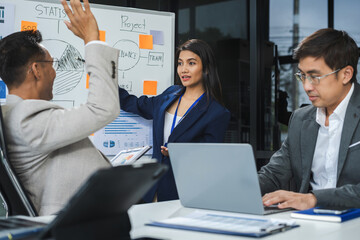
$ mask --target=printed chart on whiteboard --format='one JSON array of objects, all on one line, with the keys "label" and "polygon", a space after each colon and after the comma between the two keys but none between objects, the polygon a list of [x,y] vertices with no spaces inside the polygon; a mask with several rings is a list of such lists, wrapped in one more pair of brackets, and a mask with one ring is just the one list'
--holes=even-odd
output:
[{"label": "printed chart on whiteboard", "polygon": [[[123,111],[121,111],[119,117],[114,121],[108,125],[104,128],[94,134],[93,141],[97,148],[107,155],[111,156],[117,154],[120,150],[133,148],[140,147],[147,145],[152,146],[152,130],[151,125],[152,121],[146,120],[142,118],[137,115],[133,114]],[[148,154],[151,153],[149,150]]]}]

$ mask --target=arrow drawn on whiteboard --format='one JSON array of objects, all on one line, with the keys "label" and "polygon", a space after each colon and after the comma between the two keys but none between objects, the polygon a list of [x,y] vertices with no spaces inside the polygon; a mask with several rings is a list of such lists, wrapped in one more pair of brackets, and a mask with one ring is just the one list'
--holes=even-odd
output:
[{"label": "arrow drawn on whiteboard", "polygon": [[123,72],[123,74],[122,78],[124,79],[124,76],[125,72]]}]

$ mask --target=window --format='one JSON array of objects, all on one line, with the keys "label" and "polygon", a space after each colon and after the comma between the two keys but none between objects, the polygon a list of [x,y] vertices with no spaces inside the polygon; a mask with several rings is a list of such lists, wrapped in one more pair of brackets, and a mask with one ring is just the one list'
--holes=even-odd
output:
[{"label": "window", "polygon": [[191,38],[199,38],[208,42],[215,42],[220,39],[228,38],[236,38],[247,39],[247,22],[247,0],[217,1],[207,1],[179,1],[178,20],[178,25],[179,41],[183,42]]},{"label": "window", "polygon": [[279,66],[280,74],[278,85],[279,91],[278,106],[278,118],[280,125],[280,140],[283,141],[287,135],[287,125],[290,114],[299,107],[306,104],[311,104],[302,86],[293,76],[297,69],[297,63],[293,63],[292,58],[293,50],[302,39],[319,29],[327,27],[328,21],[328,0],[295,0],[291,1],[285,0],[270,0],[269,13],[269,39],[278,46],[278,55],[284,59]]},{"label": "window", "polygon": [[297,46],[298,42],[307,36],[319,29],[327,27],[327,0],[296,0],[292,1],[286,0],[270,0],[270,32],[269,30],[270,35],[269,39],[275,43],[278,47],[279,55],[292,55],[293,46]]},{"label": "window", "polygon": [[[354,0],[334,0],[334,29],[344,30],[354,39],[358,46],[360,46],[360,33],[358,25],[360,21],[360,16],[358,10],[360,7],[360,1]],[[357,80],[360,84],[360,72],[359,74],[360,63],[358,63],[358,67]]]},{"label": "window", "polygon": [[224,105],[230,110],[232,115],[228,132],[227,131],[226,142],[249,142],[249,128],[250,120],[249,116],[250,108],[249,100],[250,96],[249,91],[249,52],[248,29],[248,0],[237,0],[223,1],[205,0],[197,1],[189,0],[179,1],[178,18],[178,45],[189,39],[198,38],[207,42],[213,49],[216,57],[220,77],[222,84]]}]

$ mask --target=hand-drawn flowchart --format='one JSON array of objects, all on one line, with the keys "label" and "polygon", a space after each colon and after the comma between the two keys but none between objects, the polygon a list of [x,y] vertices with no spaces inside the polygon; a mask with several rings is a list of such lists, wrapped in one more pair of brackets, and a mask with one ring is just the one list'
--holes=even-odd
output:
[{"label": "hand-drawn flowchart", "polygon": [[[118,76],[119,86],[138,96],[145,94],[151,96],[159,94],[173,83],[174,65],[174,17],[173,13],[91,4],[92,12],[97,19],[100,32],[100,40],[104,41],[109,45],[119,49]],[[53,88],[54,102],[65,107],[77,106],[86,102],[89,84],[89,77],[86,73],[84,62],[77,59],[84,59],[84,45],[82,40],[76,37],[68,30],[63,21],[68,19],[62,5],[56,0],[44,0],[40,1],[30,0],[0,0],[0,27],[2,27],[1,20],[10,14],[11,6],[14,12],[13,31],[36,29],[40,30],[44,40],[42,44],[47,48],[52,56],[58,59],[58,65]],[[130,146],[139,146],[145,144],[151,144],[151,121],[141,119],[137,116],[123,113],[124,117],[120,116],[113,124],[95,134],[93,138],[99,148],[107,155],[114,155],[119,151]],[[109,132],[110,126],[113,130]],[[5,26],[10,26],[10,22]],[[103,139],[98,141],[94,139]]]},{"label": "hand-drawn flowchart", "polygon": [[[137,65],[144,66],[144,65],[163,68],[164,66],[164,51],[154,51],[154,45],[160,46],[164,45],[164,36],[163,31],[155,30],[147,30],[148,25],[145,18],[134,20],[127,14],[120,14],[120,32],[138,36],[138,39],[133,40],[131,39],[120,39],[114,44],[114,48],[120,49],[119,60],[119,86],[131,92],[133,91],[133,80],[127,80],[126,73],[128,71],[132,71]],[[153,84],[149,85],[149,80],[143,86],[143,90],[142,94],[156,95],[157,89],[153,88],[158,84]]]}]

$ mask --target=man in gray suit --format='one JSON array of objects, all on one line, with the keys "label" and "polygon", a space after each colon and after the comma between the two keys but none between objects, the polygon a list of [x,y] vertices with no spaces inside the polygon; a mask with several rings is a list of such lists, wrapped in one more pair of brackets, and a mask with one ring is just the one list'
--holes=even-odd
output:
[{"label": "man in gray suit", "polygon": [[302,83],[304,89],[313,105],[297,109],[290,119],[288,135],[281,147],[272,157],[269,163],[258,172],[263,195],[263,203],[267,206],[279,203],[278,208],[286,208],[305,209],[317,206],[331,208],[360,208],[360,87],[356,80],[357,66],[359,55],[358,47],[352,38],[345,32],[332,29],[321,29],[303,40],[294,51],[294,59],[299,60],[298,68],[299,72],[295,74],[297,79]]},{"label": "man in gray suit", "polygon": [[9,158],[40,216],[41,215],[53,214],[59,211],[80,186],[92,173],[101,168],[110,167],[108,160],[96,149],[88,138],[88,136],[112,121],[119,115],[119,110],[117,70],[118,50],[114,49],[99,41],[99,32],[96,20],[90,10],[88,1],[84,0],[84,9],[79,0],[71,0],[71,11],[66,2],[61,0],[70,21],[65,23],[73,33],[83,39],[85,44],[85,58],[87,71],[90,76],[90,84],[87,102],[79,107],[69,109],[65,109],[51,102],[53,82],[56,74],[52,64],[56,63],[49,53],[41,44],[41,34],[37,31],[17,32],[1,40],[0,45],[0,76],[6,84],[9,91],[3,111]]}]

